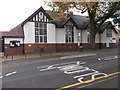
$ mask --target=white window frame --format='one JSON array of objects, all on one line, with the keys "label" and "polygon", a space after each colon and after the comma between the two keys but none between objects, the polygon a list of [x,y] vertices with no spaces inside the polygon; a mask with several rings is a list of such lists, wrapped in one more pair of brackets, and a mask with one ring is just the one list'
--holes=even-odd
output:
[{"label": "white window frame", "polygon": [[[65,41],[66,43],[74,43],[74,26],[73,25],[65,25]],[[67,26],[69,28],[67,33]],[[72,27],[72,29],[70,29],[70,27]],[[70,33],[69,35],[68,32]],[[70,35],[70,34],[72,34]]]},{"label": "white window frame", "polygon": [[[35,22],[35,39],[35,43],[47,43],[47,23],[37,22]],[[41,42],[41,38],[42,36],[43,40]],[[36,26],[37,23],[39,25]],[[37,29],[38,31],[36,34]],[[41,34],[41,32],[42,32],[42,33]],[[36,39],[36,37],[37,37],[37,38]],[[37,39],[38,39],[38,40],[37,41]]]},{"label": "white window frame", "polygon": [[106,37],[111,38],[112,36],[112,29],[106,29]]}]

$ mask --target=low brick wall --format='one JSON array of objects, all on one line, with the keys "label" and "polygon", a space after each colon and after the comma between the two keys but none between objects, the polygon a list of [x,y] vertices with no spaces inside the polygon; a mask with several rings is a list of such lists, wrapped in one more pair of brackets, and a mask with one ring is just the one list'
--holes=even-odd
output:
[{"label": "low brick wall", "polygon": [[[8,47],[4,49],[4,54],[7,55],[14,55],[23,54],[24,51],[26,55],[27,54],[33,54],[42,53],[53,52],[57,52],[72,51],[77,51],[78,49],[77,43],[63,43],[59,44],[26,44],[25,43],[24,48],[22,44],[20,47],[13,47],[15,48],[8,46],[10,45],[6,45],[3,47]],[[90,45],[87,43],[83,43],[82,46],[83,44],[83,49],[88,49]],[[117,44],[112,44],[111,42],[110,47],[110,48],[114,48],[117,47]],[[106,48],[106,44],[104,43],[103,45],[101,42],[101,48]],[[96,44],[96,48],[100,48],[100,44],[98,44],[100,43]]]},{"label": "low brick wall", "polygon": [[5,57],[7,55],[16,55],[23,54],[23,45],[22,45],[19,47],[10,47],[10,45],[8,44],[6,44],[3,46],[7,48],[4,48],[4,53]]},{"label": "low brick wall", "polygon": [[69,51],[74,51],[78,49],[77,44],[75,43],[67,43],[65,44],[56,44],[56,52],[60,52]]},{"label": "low brick wall", "polygon": [[77,44],[25,44],[25,53],[27,54],[36,53],[40,53],[53,52],[60,52],[69,51],[73,51],[77,50]]},{"label": "low brick wall", "polygon": [[56,52],[56,45],[54,44],[26,44],[24,45],[25,49],[25,53],[28,54],[37,53],[41,53],[52,52]]}]

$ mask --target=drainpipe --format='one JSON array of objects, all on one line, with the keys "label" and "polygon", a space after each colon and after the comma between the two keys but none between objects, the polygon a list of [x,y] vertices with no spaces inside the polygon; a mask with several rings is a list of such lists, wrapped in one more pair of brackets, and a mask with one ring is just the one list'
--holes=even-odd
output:
[{"label": "drainpipe", "polygon": [[3,35],[1,38],[2,46],[2,51],[4,57],[5,55],[5,50],[4,46],[5,44]]},{"label": "drainpipe", "polygon": [[25,50],[24,41],[24,37],[23,39],[23,54],[25,54]]},{"label": "drainpipe", "polygon": [[23,45],[22,43],[23,47],[23,54],[26,54],[25,51],[24,39],[25,38],[23,26],[24,26],[24,24],[20,25],[22,26],[23,38]]}]

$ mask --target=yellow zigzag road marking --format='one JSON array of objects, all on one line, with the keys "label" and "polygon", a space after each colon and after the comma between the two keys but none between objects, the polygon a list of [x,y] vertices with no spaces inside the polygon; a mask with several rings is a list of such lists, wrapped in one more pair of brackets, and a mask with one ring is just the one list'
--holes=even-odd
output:
[{"label": "yellow zigzag road marking", "polygon": [[118,74],[120,74],[120,72],[114,72],[116,73],[109,74],[105,76],[103,76],[93,79],[88,80],[83,82],[77,83],[71,85],[65,86],[61,88],[55,89],[56,90],[61,90],[67,88],[73,87],[81,84],[89,82],[94,80],[98,80],[103,78],[112,76]]}]

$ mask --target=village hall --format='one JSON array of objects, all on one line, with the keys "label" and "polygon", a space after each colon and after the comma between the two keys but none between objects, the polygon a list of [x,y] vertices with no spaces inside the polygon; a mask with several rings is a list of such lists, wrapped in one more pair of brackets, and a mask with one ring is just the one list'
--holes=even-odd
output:
[{"label": "village hall", "polygon": [[[44,10],[43,7],[41,7],[31,15],[25,20],[17,26],[8,32],[1,32],[0,37],[0,41],[2,45],[0,45],[1,46],[0,52],[3,52],[5,56],[6,55],[10,55],[27,54],[43,53],[50,52],[58,52],[71,51],[75,51],[79,49],[77,48],[85,49],[89,48],[90,41],[89,24],[89,18],[85,16],[75,15],[69,16],[69,15],[60,21],[57,21],[53,22],[53,19],[55,15],[55,13],[50,11]],[[98,48],[105,48],[116,47],[116,38],[117,32],[115,28],[111,26],[107,26],[105,30],[102,31],[101,37],[99,37],[99,34],[96,34],[95,41],[97,49]]]}]

